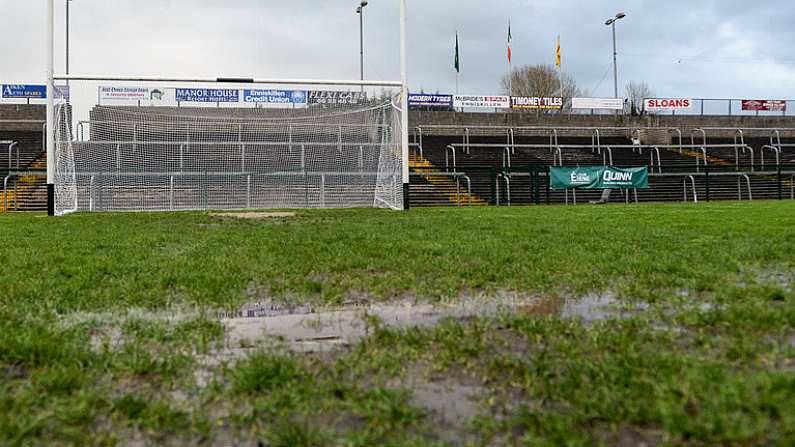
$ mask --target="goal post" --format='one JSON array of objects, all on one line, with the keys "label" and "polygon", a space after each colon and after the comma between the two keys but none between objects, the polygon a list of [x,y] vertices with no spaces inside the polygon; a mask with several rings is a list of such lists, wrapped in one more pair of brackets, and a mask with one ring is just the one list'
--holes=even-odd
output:
[{"label": "goal post", "polygon": [[[154,211],[220,209],[285,208],[387,207],[398,210],[408,208],[408,103],[405,0],[400,0],[400,81],[354,80],[156,77],[150,76],[55,75],[53,67],[54,28],[54,0],[48,0],[47,63],[47,160],[48,214],[57,216],[77,211]],[[66,82],[70,87],[68,97],[55,97],[57,84]]]},{"label": "goal post", "polygon": [[362,81],[303,81],[299,80],[109,77],[72,75],[55,78],[70,83],[70,99],[56,98],[54,110],[55,150],[55,215],[79,211],[171,211],[221,209],[324,208],[374,207],[404,209],[403,182],[401,83],[393,81],[366,81],[362,92]]},{"label": "goal post", "polygon": [[402,153],[403,209],[408,211],[410,204],[409,195],[410,185],[409,162],[409,97],[408,74],[407,26],[407,9],[406,0],[400,0],[400,51],[401,89],[401,131]]},{"label": "goal post", "polygon": [[54,94],[55,89],[54,76],[54,31],[55,23],[54,0],[47,0],[46,25],[47,32],[45,40],[46,54],[46,80],[47,84],[46,127],[46,142],[45,142],[47,166],[47,203],[48,215],[55,216],[55,144],[54,125],[55,121],[54,114]]}]

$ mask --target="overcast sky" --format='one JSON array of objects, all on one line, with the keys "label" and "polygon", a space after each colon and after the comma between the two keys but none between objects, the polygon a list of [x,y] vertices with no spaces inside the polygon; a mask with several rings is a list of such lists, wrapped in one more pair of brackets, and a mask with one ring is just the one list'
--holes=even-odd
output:
[{"label": "overcast sky", "polygon": [[[514,65],[553,63],[556,35],[562,36],[564,67],[591,96],[613,96],[611,34],[603,21],[620,10],[628,15],[618,26],[620,84],[630,80],[647,81],[658,97],[794,98],[795,32],[790,23],[795,13],[795,1],[783,0],[408,0],[410,84],[412,90],[453,92],[455,84],[453,65],[454,34],[460,32],[461,60],[460,93],[481,94],[499,93],[499,79],[507,70],[506,50],[507,22],[511,19],[514,39]],[[291,78],[359,79],[359,21],[355,11],[359,0],[73,0],[71,73],[85,74],[191,76],[231,76]],[[5,19],[0,30],[0,82],[44,83],[45,0],[0,0],[0,11]],[[399,79],[398,0],[371,0],[365,11],[365,73],[369,79]],[[57,72],[64,72],[64,0],[57,0]]]}]

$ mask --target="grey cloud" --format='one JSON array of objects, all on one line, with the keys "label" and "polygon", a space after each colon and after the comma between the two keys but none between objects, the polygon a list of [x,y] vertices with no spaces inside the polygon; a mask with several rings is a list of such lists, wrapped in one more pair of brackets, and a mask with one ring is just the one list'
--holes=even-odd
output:
[{"label": "grey cloud", "polygon": [[[454,90],[453,41],[456,29],[461,33],[462,91],[477,93],[497,92],[500,77],[508,70],[505,52],[508,18],[513,27],[515,64],[553,63],[555,36],[562,36],[564,68],[594,95],[611,96],[613,79],[605,74],[611,66],[611,36],[603,20],[621,9],[629,14],[618,26],[621,80],[646,80],[660,96],[754,97],[790,97],[795,64],[795,57],[788,55],[795,36],[788,23],[795,5],[785,0],[754,2],[735,0],[409,0],[410,81],[413,89],[449,91]],[[358,18],[354,12],[358,0],[74,0],[72,30],[73,72],[188,76],[251,75],[261,77],[358,78]],[[0,0],[1,10],[15,18],[0,29],[0,81],[42,82],[44,70],[44,1]],[[398,79],[398,0],[371,0],[365,11],[367,77]],[[62,68],[63,2],[58,0],[58,66]]]}]

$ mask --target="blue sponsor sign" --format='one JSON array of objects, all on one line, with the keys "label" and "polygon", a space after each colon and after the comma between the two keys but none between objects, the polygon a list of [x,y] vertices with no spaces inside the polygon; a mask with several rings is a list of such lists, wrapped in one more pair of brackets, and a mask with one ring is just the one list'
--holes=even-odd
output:
[{"label": "blue sponsor sign", "polygon": [[296,105],[307,105],[308,99],[308,93],[304,91],[269,90],[268,90],[244,90],[243,97],[244,102],[253,103],[275,104]]},{"label": "blue sponsor sign", "polygon": [[5,99],[46,99],[47,95],[47,89],[45,85],[8,85],[4,84],[2,87],[1,97]]},{"label": "blue sponsor sign", "polygon": [[202,102],[209,103],[226,102],[224,103],[240,102],[240,90],[234,89],[196,89],[176,88],[176,101],[181,102]]},{"label": "blue sponsor sign", "polygon": [[442,107],[453,108],[453,95],[439,94],[409,94],[409,107]]}]

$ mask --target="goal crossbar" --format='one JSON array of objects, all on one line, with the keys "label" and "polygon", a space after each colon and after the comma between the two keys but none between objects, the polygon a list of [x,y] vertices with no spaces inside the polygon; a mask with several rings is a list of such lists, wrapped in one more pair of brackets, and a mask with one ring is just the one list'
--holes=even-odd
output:
[{"label": "goal crossbar", "polygon": [[268,79],[246,78],[190,78],[168,77],[128,76],[105,76],[71,75],[59,74],[52,78],[57,81],[89,81],[112,82],[140,82],[187,83],[214,83],[247,84],[290,85],[360,86],[373,87],[402,87],[402,81],[358,80],[330,80],[308,79]]}]

